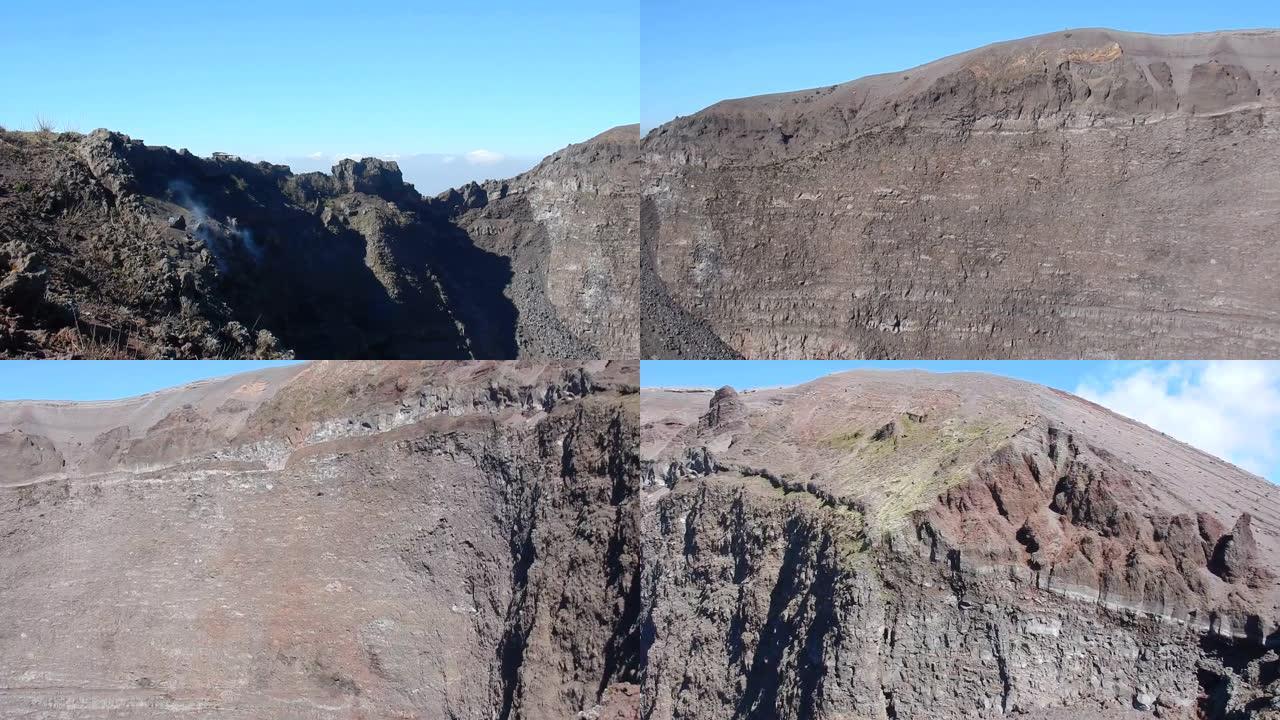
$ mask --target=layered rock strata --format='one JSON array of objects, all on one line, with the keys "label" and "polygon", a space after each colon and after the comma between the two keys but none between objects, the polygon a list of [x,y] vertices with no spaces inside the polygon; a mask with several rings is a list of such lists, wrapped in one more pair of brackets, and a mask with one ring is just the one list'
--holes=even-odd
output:
[{"label": "layered rock strata", "polygon": [[1265,481],[1076,397],[1021,382],[989,376],[854,372],[791,388],[734,394],[742,412],[724,417],[728,392],[642,390],[642,459],[645,467],[643,597],[648,638],[642,718],[910,718],[1070,717],[1273,718],[1280,703],[1280,590],[1274,568],[1280,541],[1280,491]]},{"label": "layered rock strata", "polygon": [[1280,32],[1254,31],[1155,36],[1104,30],[1073,30],[997,44],[903,71],[815,89],[721,102],[652,130],[643,140],[642,226],[648,315],[642,346],[645,357],[860,358],[1265,357],[1280,353],[1280,186],[1275,148],[1280,126]]},{"label": "layered rock strata", "polygon": [[258,371],[129,400],[98,403],[0,403],[0,716],[31,718],[570,718],[625,713],[639,701],[639,555],[636,367],[604,363],[326,363]]}]

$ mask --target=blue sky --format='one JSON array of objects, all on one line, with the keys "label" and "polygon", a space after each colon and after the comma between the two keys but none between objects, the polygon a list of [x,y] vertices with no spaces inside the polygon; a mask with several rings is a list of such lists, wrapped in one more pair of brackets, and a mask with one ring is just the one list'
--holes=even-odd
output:
[{"label": "blue sky", "polygon": [[1072,392],[1084,377],[1108,378],[1123,374],[1129,363],[1058,361],[720,361],[646,361],[641,362],[641,386],[716,387],[729,385],[741,390],[745,389],[797,384],[840,371],[860,368],[883,369],[923,369],[935,372],[952,372],[975,371],[1015,377]]},{"label": "blue sky", "polygon": [[535,160],[567,144],[584,140],[616,125],[638,121],[639,0],[601,3],[578,0],[538,3],[503,0],[439,3],[396,0],[367,3],[332,0],[223,0],[198,3],[151,0],[91,1],[5,0],[0,33],[0,126],[29,129],[38,114],[65,128],[109,127],[153,143],[187,148],[203,156],[217,150],[276,161],[318,155],[327,164],[335,154],[455,157],[454,168],[467,166],[467,153],[486,151],[470,173],[481,178],[504,167],[494,156]]},{"label": "blue sky", "polygon": [[224,376],[266,367],[290,364],[297,361],[187,361],[181,360],[161,361],[10,360],[0,362],[0,401],[24,399],[89,401],[125,398],[212,377]]},{"label": "blue sky", "polygon": [[937,372],[977,371],[1018,378],[1078,394],[1273,481],[1280,481],[1280,361],[1161,362],[1073,361],[642,361],[641,385],[645,387],[719,387],[727,384],[740,390],[802,383],[838,371],[861,368],[884,369],[921,369]]},{"label": "blue sky", "polygon": [[1280,26],[1280,4],[1258,0],[1231,2],[1124,0],[1075,0],[1067,3],[916,0],[912,2],[831,2],[827,0],[796,0],[787,4],[757,0],[688,2],[684,0],[645,0],[642,7],[641,123],[646,130],[680,115],[689,115],[721,99],[797,90],[843,82],[870,74],[899,71],[989,43],[1072,28],[1099,27],[1164,34],[1215,30]]}]

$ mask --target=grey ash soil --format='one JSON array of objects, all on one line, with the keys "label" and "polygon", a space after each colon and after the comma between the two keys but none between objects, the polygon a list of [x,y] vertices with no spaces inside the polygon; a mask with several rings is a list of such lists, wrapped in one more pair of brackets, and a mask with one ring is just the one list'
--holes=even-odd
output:
[{"label": "grey ash soil", "polygon": [[640,673],[637,376],[636,363],[355,362],[297,365],[232,376],[126,400],[96,403],[0,402],[0,718],[226,718],[554,720],[634,718]]},{"label": "grey ash soil", "polygon": [[721,102],[652,130],[642,141],[644,201],[653,205],[641,230],[652,246],[653,284],[668,296],[675,322],[645,326],[645,357],[737,354],[752,358],[893,357],[1260,357],[1280,354],[1280,112],[1280,32],[1267,30],[1160,36],[1092,29],[1061,32],[993,45],[904,71],[811,90]]},{"label": "grey ash soil", "polygon": [[643,389],[640,456],[644,467],[643,604],[648,635],[641,716],[649,720],[784,717],[829,719],[960,718],[1205,718],[1215,720],[1280,717],[1280,586],[1276,572],[1280,541],[1280,490],[1266,481],[1072,395],[1025,383],[986,375],[851,371],[793,387],[746,392]]},{"label": "grey ash soil", "polygon": [[292,174],[288,168],[219,154],[206,159],[101,130],[89,134],[0,132],[0,357],[222,357],[395,358],[631,357],[637,350],[634,229],[637,128],[620,128],[554,154],[533,170],[513,179],[471,185],[429,199],[418,194],[393,162],[344,160],[329,173]]}]

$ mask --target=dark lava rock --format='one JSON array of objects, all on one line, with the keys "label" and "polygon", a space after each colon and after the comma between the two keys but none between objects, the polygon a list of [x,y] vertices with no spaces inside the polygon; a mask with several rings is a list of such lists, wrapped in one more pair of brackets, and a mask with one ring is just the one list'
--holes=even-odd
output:
[{"label": "dark lava rock", "polygon": [[1252,517],[1249,513],[1244,513],[1239,518],[1229,533],[1220,539],[1210,567],[1213,572],[1229,582],[1236,582],[1248,578],[1253,568],[1253,557],[1256,552],[1257,545],[1251,529]]},{"label": "dark lava rock", "polygon": [[[4,132],[5,148],[0,175],[23,178],[23,190],[0,201],[0,237],[22,237],[43,265],[13,259],[0,278],[0,299],[10,320],[38,341],[3,353],[29,356],[258,357],[265,353],[312,358],[390,358],[635,357],[633,230],[626,208],[636,195],[634,155],[625,157],[609,134],[556,155],[582,162],[557,162],[492,188],[473,183],[456,192],[457,204],[423,197],[404,181],[397,163],[371,158],[338,162],[331,174],[293,175],[286,166],[248,162],[224,153],[208,160],[101,129],[84,136]],[[94,331],[88,348],[78,340],[84,326]],[[223,332],[233,321],[246,331]]]},{"label": "dark lava rock", "polygon": [[377,196],[393,200],[404,196],[406,190],[398,163],[374,158],[366,158],[362,160],[345,159],[333,167],[332,174],[340,192],[358,192]]},{"label": "dark lava rock", "polygon": [[0,272],[5,272],[0,279],[0,305],[20,313],[30,313],[37,309],[44,299],[48,284],[48,271],[38,254],[25,252],[25,248],[15,243],[11,243],[0,250]]}]

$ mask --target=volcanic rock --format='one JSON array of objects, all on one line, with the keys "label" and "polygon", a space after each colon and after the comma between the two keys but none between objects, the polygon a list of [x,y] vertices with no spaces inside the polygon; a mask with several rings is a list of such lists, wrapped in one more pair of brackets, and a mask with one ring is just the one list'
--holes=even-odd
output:
[{"label": "volcanic rock", "polygon": [[30,718],[513,718],[634,717],[613,711],[635,705],[639,668],[636,404],[637,367],[600,361],[590,363],[358,362],[287,366],[208,381],[125,400],[92,403],[0,402],[0,703],[0,716]]},{"label": "volcanic rock", "polygon": [[712,395],[707,412],[702,418],[702,425],[709,430],[716,430],[723,431],[733,429],[739,429],[748,414],[735,389],[729,386],[723,386]]},{"label": "volcanic rock", "polygon": [[1252,515],[1244,512],[1236,522],[1229,534],[1220,538],[1212,560],[1211,569],[1225,580],[1232,582],[1246,579],[1253,570],[1253,558],[1257,551],[1257,544],[1251,530]]},{"label": "volcanic rock", "polygon": [[37,310],[44,299],[48,281],[48,273],[40,256],[19,243],[11,242],[0,246],[0,289],[0,306],[15,312],[31,313]]},{"label": "volcanic rock", "polygon": [[374,158],[366,158],[362,160],[345,159],[333,168],[333,178],[342,193],[363,193],[393,200],[403,196],[407,190],[398,164],[393,161],[385,161]]},{"label": "volcanic rock", "polygon": [[517,177],[463,188],[461,194],[448,194],[442,199],[453,204],[456,222],[485,250],[509,258],[514,276],[508,292],[520,311],[516,333],[521,345],[553,357],[635,357],[639,347],[640,311],[638,283],[639,167],[639,126],[620,126],[551,155],[533,169]]},{"label": "volcanic rock", "polygon": [[1280,31],[1250,31],[1159,36],[1091,29],[1062,32],[993,45],[912,69],[817,89],[725,101],[656,128],[643,138],[642,273],[646,289],[642,349],[644,357],[1008,357],[1264,357],[1280,355],[1280,193],[1274,137],[1280,129]]},{"label": "volcanic rock", "polygon": [[[614,133],[561,151],[518,179],[471,186],[443,198],[425,198],[404,181],[397,163],[373,158],[341,161],[331,172],[294,175],[287,167],[245,161],[222,152],[209,159],[144,143],[118,133],[98,129],[88,135],[0,132],[0,248],[20,241],[47,263],[47,276],[35,277],[15,266],[0,281],[21,285],[23,305],[0,304],[0,313],[31,341],[0,350],[6,356],[63,357],[256,357],[262,345],[249,341],[227,344],[218,329],[233,321],[278,338],[279,354],[324,358],[397,358],[634,357],[637,350],[635,232],[637,131],[629,145]],[[32,309],[32,297],[47,286],[47,308]]]},{"label": "volcanic rock", "polygon": [[[1274,567],[1280,553],[1280,491],[1268,482],[1077,397],[1020,381],[983,375],[855,371],[792,387],[741,392],[646,389],[641,391],[641,459],[643,466],[643,622],[653,630],[646,653],[641,713],[644,718],[982,718],[1265,717],[1280,664],[1280,584],[1248,570]],[[711,421],[732,397],[743,419],[731,428]]]}]

